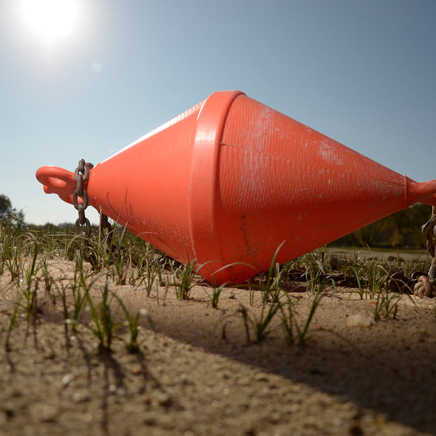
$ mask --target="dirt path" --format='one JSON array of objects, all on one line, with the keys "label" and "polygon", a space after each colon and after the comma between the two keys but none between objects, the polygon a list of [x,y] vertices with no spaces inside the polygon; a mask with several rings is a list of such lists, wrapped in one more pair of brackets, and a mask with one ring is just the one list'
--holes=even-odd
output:
[{"label": "dirt path", "polygon": [[[147,298],[145,288],[128,286],[110,286],[134,312],[142,308],[148,310],[158,333],[149,330],[146,318],[142,319],[139,353],[129,354],[121,340],[114,341],[112,353],[102,352],[92,331],[81,326],[77,337],[64,327],[60,298],[55,304],[41,293],[39,303],[39,322],[28,324],[22,312],[11,335],[9,351],[4,346],[16,297],[10,287],[10,279],[6,274],[0,277],[1,300],[0,305],[0,435],[145,435],[403,435],[436,434],[436,376],[433,362],[436,356],[436,321],[434,299],[418,300],[402,296],[395,316],[374,323],[375,300],[362,299],[348,288],[327,289],[311,325],[311,337],[304,348],[286,344],[279,316],[274,317],[267,340],[257,344],[247,341],[243,313],[254,319],[261,316],[261,295],[257,291],[251,304],[249,291],[242,289],[225,289],[221,295],[218,309],[212,309],[203,286],[195,286],[188,300],[178,301],[171,286],[166,296],[164,286]],[[314,297],[307,292],[290,293],[296,308],[300,325],[304,325]],[[65,261],[60,267],[64,272],[73,267]],[[101,293],[101,284],[95,284],[95,293]],[[60,269],[59,263],[52,262],[49,267]],[[124,329],[123,338],[128,340],[128,331]],[[255,339],[251,329],[250,340]]]},{"label": "dirt path", "polygon": [[[408,261],[416,259],[422,260],[429,262],[430,257],[427,251],[422,249],[417,249],[412,251],[408,251],[399,249],[397,250],[393,249],[389,250],[364,248],[363,247],[355,248],[345,248],[327,247],[326,251],[326,255],[335,255],[340,257],[351,258],[355,257],[369,259],[373,258],[376,259],[385,260],[389,259],[394,260],[399,259]],[[316,252],[320,253],[322,250],[320,249]]]}]

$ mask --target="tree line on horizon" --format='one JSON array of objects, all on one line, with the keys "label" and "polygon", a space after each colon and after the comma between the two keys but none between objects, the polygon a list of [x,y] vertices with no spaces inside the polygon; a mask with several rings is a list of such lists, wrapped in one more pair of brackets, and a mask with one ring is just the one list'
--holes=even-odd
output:
[{"label": "tree line on horizon", "polygon": [[[366,246],[378,248],[408,248],[412,249],[425,248],[426,243],[421,231],[421,226],[427,222],[431,215],[431,206],[424,204],[416,204],[360,229],[329,244],[329,246],[346,247],[364,247]],[[74,223],[65,223],[57,225],[49,223],[42,225],[38,225],[26,223],[24,217],[24,213],[13,208],[10,199],[5,195],[0,195],[0,224],[4,225],[11,222],[18,228],[27,228],[31,230],[54,232],[74,231]]]},{"label": "tree line on horizon", "polygon": [[421,230],[422,225],[426,223],[430,218],[432,209],[429,205],[419,203],[384,218],[339,239],[329,244],[330,246],[363,247],[367,246],[377,248],[404,248],[417,249],[426,247],[426,243]]}]

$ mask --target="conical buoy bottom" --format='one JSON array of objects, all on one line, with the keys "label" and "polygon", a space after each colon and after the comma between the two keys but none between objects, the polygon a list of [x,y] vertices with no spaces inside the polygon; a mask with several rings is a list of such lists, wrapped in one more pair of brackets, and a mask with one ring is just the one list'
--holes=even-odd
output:
[{"label": "conical buoy bottom", "polygon": [[[214,93],[207,99],[93,168],[86,186],[90,204],[181,263],[196,260],[200,267],[199,272],[209,281],[218,284],[226,282],[240,283],[269,268],[278,247],[277,262],[282,263],[288,261],[417,202],[435,205],[436,181],[418,183],[389,169],[312,129],[236,91]],[[45,186],[45,193],[57,192],[65,201],[71,201],[71,177],[63,170],[45,166],[37,171],[37,177]]]}]

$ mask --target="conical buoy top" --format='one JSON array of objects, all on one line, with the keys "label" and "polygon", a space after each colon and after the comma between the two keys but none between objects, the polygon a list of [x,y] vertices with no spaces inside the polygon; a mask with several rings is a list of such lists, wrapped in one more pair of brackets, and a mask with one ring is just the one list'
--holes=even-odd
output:
[{"label": "conical buoy top", "polygon": [[[314,130],[250,98],[238,91],[215,92],[205,100],[91,169],[89,179],[85,184],[91,205],[180,262],[196,261],[200,267],[199,272],[209,281],[219,284],[225,282],[239,283],[269,268],[276,250],[281,246],[276,261],[281,264],[417,202],[436,205],[436,180],[418,183],[385,167]],[[71,202],[75,186],[73,173],[56,167],[41,167],[36,174],[46,193],[57,193],[64,201]]]}]

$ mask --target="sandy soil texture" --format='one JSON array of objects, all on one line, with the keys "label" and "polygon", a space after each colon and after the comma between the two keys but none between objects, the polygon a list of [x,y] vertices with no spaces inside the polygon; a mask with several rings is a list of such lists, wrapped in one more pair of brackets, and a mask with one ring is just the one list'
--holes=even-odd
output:
[{"label": "sandy soil texture", "polygon": [[[286,341],[279,311],[272,321],[267,338],[256,344],[253,326],[250,321],[262,317],[261,293],[235,288],[226,288],[220,296],[218,309],[212,308],[206,291],[211,292],[204,282],[193,287],[189,300],[177,301],[173,288],[161,286],[148,297],[143,287],[110,285],[134,315],[139,309],[147,309],[157,332],[151,331],[147,317],[141,317],[138,353],[128,353],[123,340],[128,340],[129,332],[126,326],[116,332],[120,339],[114,339],[111,352],[99,349],[89,311],[84,314],[84,325],[80,325],[76,335],[65,325],[60,289],[47,296],[42,286],[38,294],[38,319],[28,318],[22,309],[10,335],[9,348],[4,346],[10,327],[17,292],[11,285],[10,277],[5,273],[0,279],[0,435],[115,435],[119,436],[148,435],[295,435],[401,435],[436,434],[436,371],[433,361],[436,356],[436,307],[433,299],[418,299],[404,295],[398,300],[395,314],[374,322],[375,299],[361,299],[354,288],[327,288],[310,326],[310,336],[304,346],[289,346]],[[289,295],[294,305],[299,325],[303,327],[315,297],[300,283]],[[49,261],[49,268],[61,276],[66,293],[71,293],[73,262]],[[101,294],[102,281],[96,281],[92,291],[96,298]],[[113,318],[122,315],[113,300]]]}]

